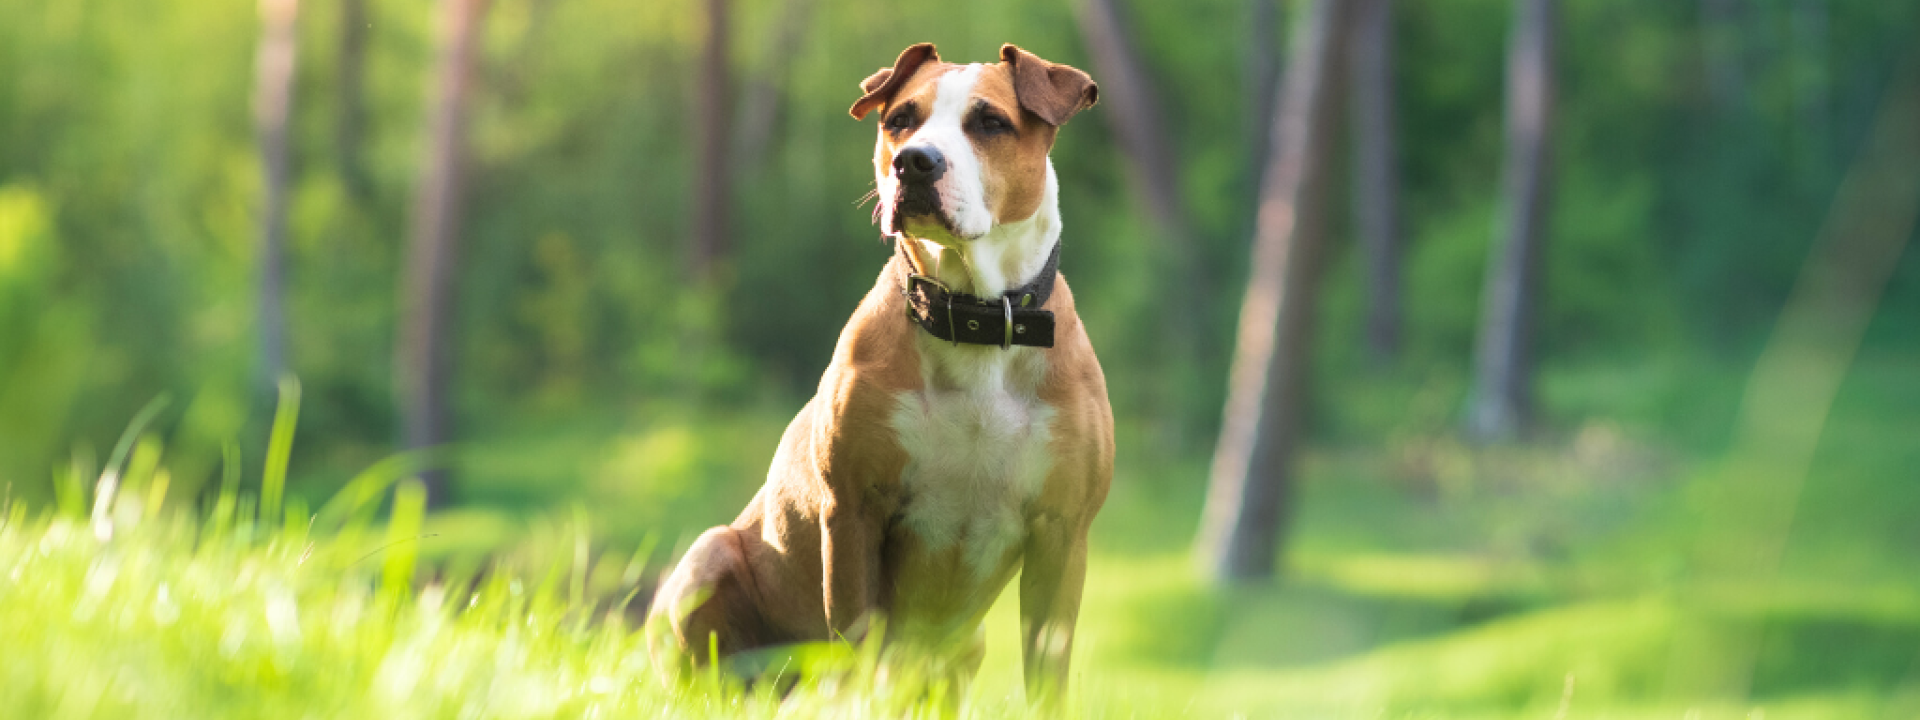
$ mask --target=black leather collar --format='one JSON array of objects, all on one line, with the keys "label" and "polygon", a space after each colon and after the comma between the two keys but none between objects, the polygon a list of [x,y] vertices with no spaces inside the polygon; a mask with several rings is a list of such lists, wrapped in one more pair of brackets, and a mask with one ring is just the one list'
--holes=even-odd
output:
[{"label": "black leather collar", "polygon": [[900,238],[894,242],[906,270],[902,293],[906,301],[908,319],[938,339],[958,343],[1007,347],[1014,345],[1051,348],[1054,340],[1054,313],[1040,308],[1049,300],[1057,276],[1060,243],[1057,239],[1044,266],[1033,280],[994,298],[985,298],[952,291],[942,283],[923,272],[904,245],[911,240]]}]

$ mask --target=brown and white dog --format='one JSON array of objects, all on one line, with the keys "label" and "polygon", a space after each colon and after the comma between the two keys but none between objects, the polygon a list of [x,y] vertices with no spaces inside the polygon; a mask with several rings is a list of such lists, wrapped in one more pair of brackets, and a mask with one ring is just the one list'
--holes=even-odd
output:
[{"label": "brown and white dog", "polygon": [[703,533],[658,590],[649,618],[655,656],[663,668],[684,668],[706,661],[711,641],[724,656],[759,647],[861,636],[876,615],[887,618],[886,640],[958,660],[962,682],[980,661],[983,615],[1018,569],[1024,658],[1029,698],[1048,703],[1063,691],[1086,566],[1088,528],[1108,492],[1113,464],[1112,418],[1104,378],[1056,265],[1061,226],[1056,177],[1048,156],[1059,125],[1096,101],[1097,87],[1085,73],[1006,44],[996,64],[943,63],[931,44],[918,44],[863,82],[854,118],[882,111],[874,160],[880,203],[876,218],[899,250],[847,324],[815,396],[788,426],[762,489],[733,523]]}]

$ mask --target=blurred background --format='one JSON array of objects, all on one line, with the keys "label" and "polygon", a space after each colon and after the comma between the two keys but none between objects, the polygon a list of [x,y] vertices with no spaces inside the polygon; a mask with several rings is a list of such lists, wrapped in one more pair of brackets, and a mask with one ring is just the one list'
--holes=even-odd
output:
[{"label": "blurred background", "polygon": [[[634,550],[658,569],[698,530],[730,520],[759,486],[783,426],[812,392],[842,326],[892,252],[870,220],[874,121],[847,118],[860,81],[913,42],[934,41],[949,62],[992,62],[1004,41],[1093,73],[1103,102],[1066,125],[1053,152],[1066,228],[1062,266],[1109,379],[1121,449],[1112,495],[1098,522],[1078,659],[1089,693],[1204,714],[1431,708],[1466,717],[1616,708],[1619,716],[1916,717],[1920,698],[1920,253],[1906,252],[1920,180],[1920,87],[1911,71],[1920,4],[1876,0],[1092,0],[890,3],[865,0],[0,0],[0,477],[11,497],[40,507],[60,502],[64,477],[89,477],[130,417],[156,396],[171,398],[146,440],[163,451],[174,503],[204,503],[229,442],[251,468],[265,454],[277,376],[291,372],[304,388],[288,493],[317,506],[359,472],[408,448],[433,447],[426,556],[451,564],[564,551],[563,521],[591,526],[601,591],[615,593]],[[989,671],[1016,678],[1010,614],[999,609]],[[1278,325],[1240,328],[1258,306]]]}]

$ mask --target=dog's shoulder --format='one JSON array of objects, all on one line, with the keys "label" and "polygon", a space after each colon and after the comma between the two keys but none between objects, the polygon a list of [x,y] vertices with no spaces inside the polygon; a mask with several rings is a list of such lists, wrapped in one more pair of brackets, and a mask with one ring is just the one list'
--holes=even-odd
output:
[{"label": "dog's shoulder", "polygon": [[1054,446],[1058,457],[1053,473],[1073,477],[1051,477],[1033,506],[1041,513],[1082,516],[1089,521],[1103,504],[1112,480],[1115,459],[1114,420],[1104,374],[1081,317],[1076,313],[1072,294],[1063,273],[1057,280],[1051,305],[1056,307],[1056,342],[1049,377],[1040,390],[1040,398],[1056,411]]}]

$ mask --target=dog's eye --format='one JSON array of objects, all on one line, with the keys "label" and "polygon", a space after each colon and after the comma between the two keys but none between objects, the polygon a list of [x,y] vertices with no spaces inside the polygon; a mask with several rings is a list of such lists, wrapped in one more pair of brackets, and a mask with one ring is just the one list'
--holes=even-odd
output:
[{"label": "dog's eye", "polygon": [[989,133],[996,133],[1008,131],[1012,129],[1011,124],[1004,118],[996,114],[982,114],[978,121],[980,129],[984,132]]},{"label": "dog's eye", "polygon": [[913,114],[910,109],[904,109],[889,117],[886,123],[886,128],[890,131],[899,131],[909,129],[913,124]]}]

